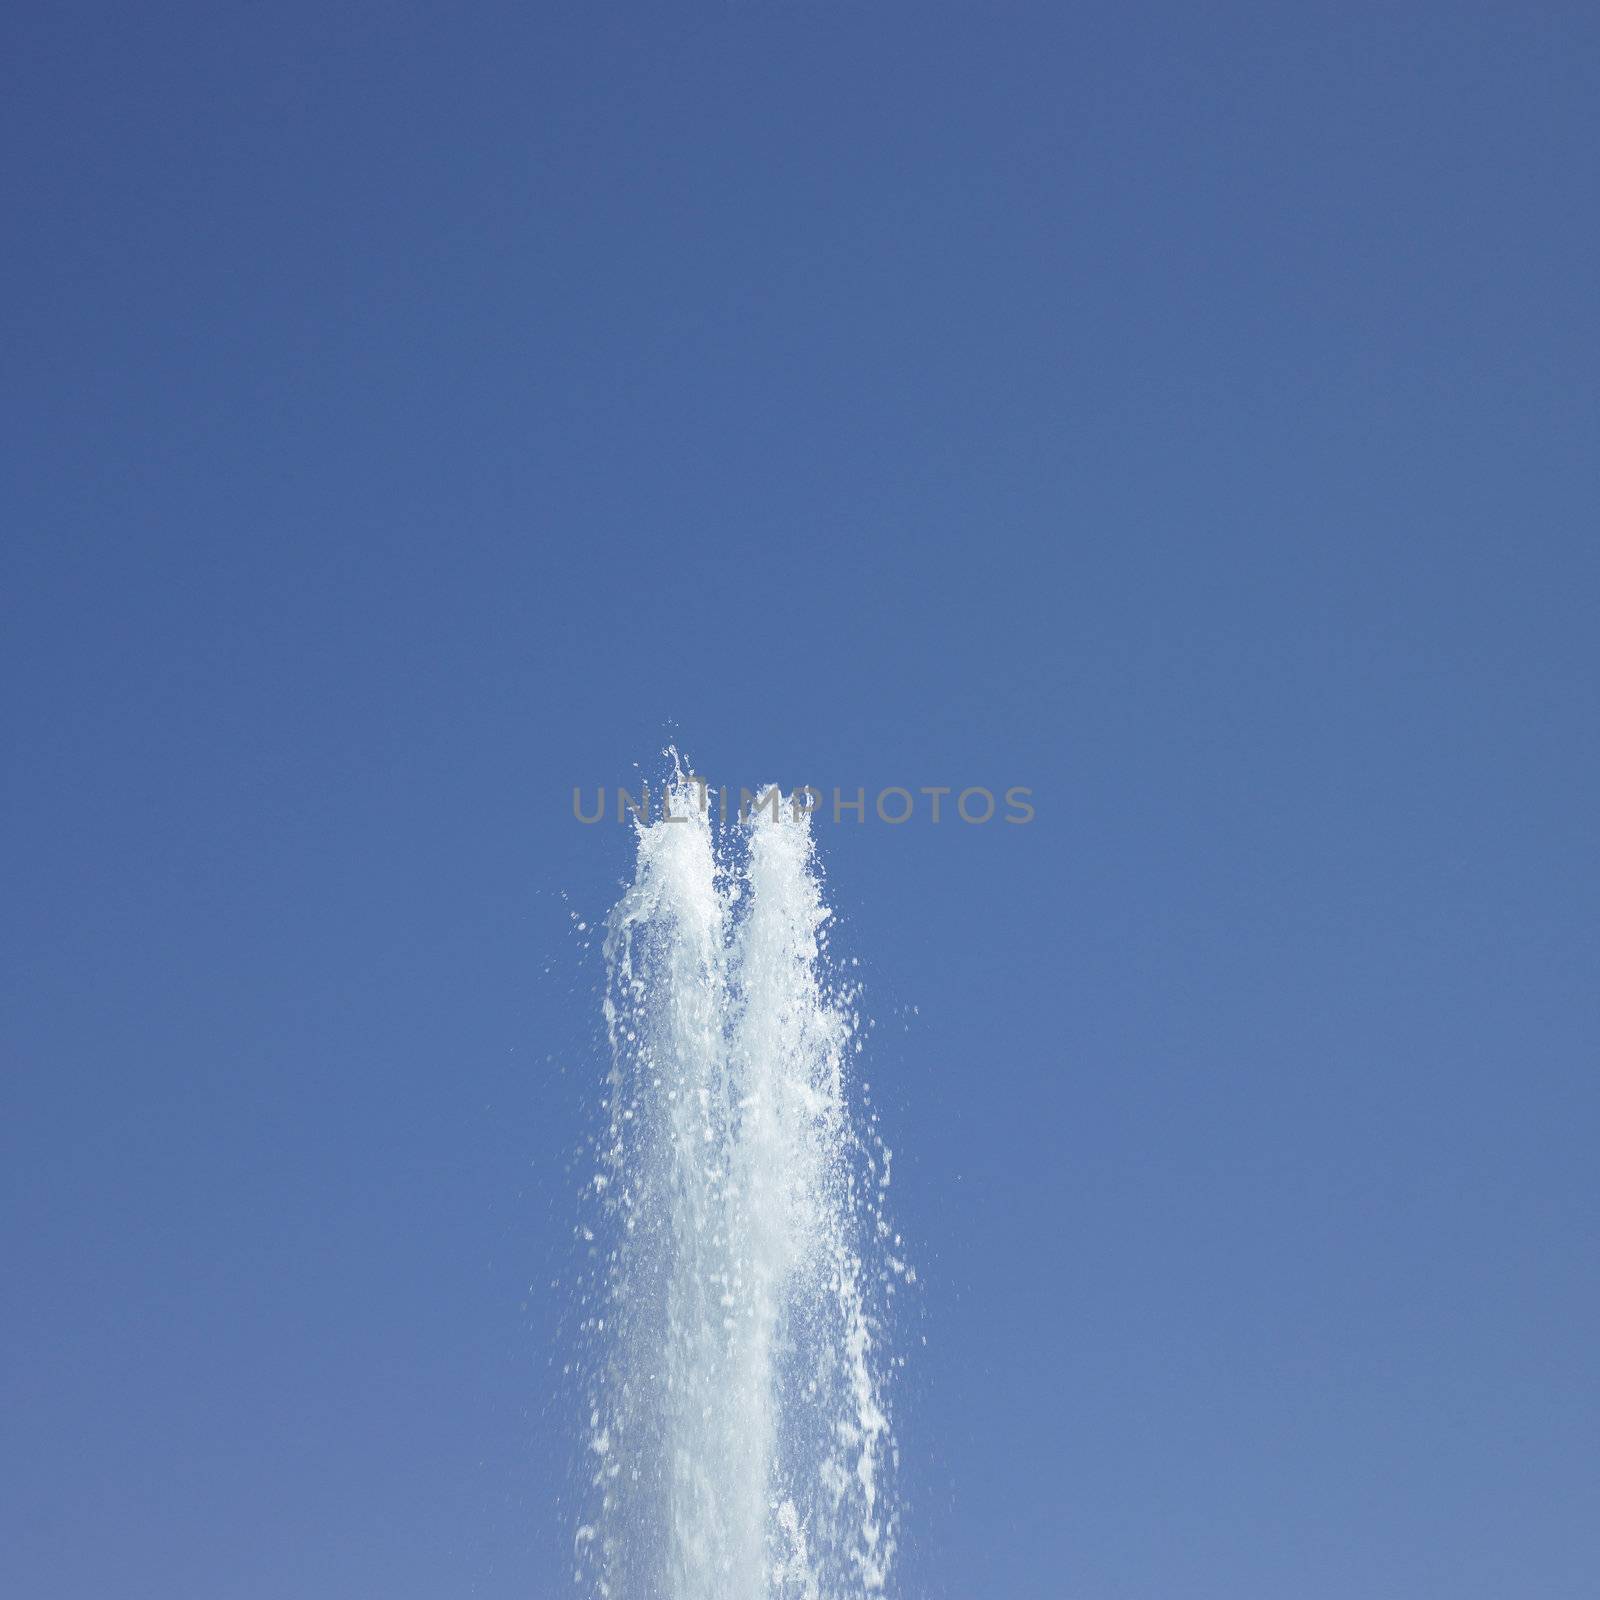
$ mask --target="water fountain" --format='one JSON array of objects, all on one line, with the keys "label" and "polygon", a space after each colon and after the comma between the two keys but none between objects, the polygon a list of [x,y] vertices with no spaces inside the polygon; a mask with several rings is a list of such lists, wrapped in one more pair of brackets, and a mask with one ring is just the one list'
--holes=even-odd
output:
[{"label": "water fountain", "polygon": [[584,1242],[592,1265],[587,1298],[587,1508],[574,1538],[581,1591],[610,1600],[852,1600],[885,1592],[895,1552],[894,1445],[885,1404],[887,1303],[902,1267],[881,1207],[891,1158],[864,1115],[851,1072],[864,1034],[854,988],[834,977],[826,949],[828,920],[808,816],[776,793],[719,831],[704,805],[705,788],[677,772],[666,819],[637,826],[636,876],[607,919],[605,1013],[612,1059]]}]

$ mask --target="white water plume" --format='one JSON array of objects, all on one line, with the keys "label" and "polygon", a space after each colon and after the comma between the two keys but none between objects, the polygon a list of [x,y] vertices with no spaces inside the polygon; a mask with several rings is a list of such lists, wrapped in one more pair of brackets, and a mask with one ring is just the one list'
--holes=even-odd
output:
[{"label": "white water plume", "polygon": [[824,906],[808,817],[774,796],[717,840],[695,785],[678,774],[667,819],[637,828],[636,878],[608,918],[606,1018],[613,1056],[594,1183],[598,1215],[585,1231],[594,1264],[589,1291],[589,1505],[576,1535],[576,1579],[604,1600],[855,1600],[884,1593],[895,1551],[894,1448],[885,1407],[884,1309],[902,1264],[888,1255],[882,1204],[890,1154],[852,1114],[849,1069],[863,1030],[853,991],[829,977]]}]

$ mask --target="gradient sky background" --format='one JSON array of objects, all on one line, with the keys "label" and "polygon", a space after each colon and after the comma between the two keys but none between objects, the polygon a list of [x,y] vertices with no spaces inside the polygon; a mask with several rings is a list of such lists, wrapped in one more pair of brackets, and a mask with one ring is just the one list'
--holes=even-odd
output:
[{"label": "gradient sky background", "polygon": [[894,1204],[924,1285],[902,1405],[908,1600],[1577,1600],[1600,1569],[1596,1379],[1596,394],[1600,24],[1587,4],[841,4],[94,5],[13,6],[3,37],[5,890],[0,1589],[32,1597],[402,1600],[568,1594],[567,1414],[547,1404],[575,1182],[565,1169],[597,1083],[595,962],[568,918],[602,916],[630,862],[628,834],[571,821],[570,786],[627,780],[675,736],[702,770],[738,783],[1032,785],[1036,823],[824,829],[830,889],[880,1023],[869,1067],[898,1156]]}]

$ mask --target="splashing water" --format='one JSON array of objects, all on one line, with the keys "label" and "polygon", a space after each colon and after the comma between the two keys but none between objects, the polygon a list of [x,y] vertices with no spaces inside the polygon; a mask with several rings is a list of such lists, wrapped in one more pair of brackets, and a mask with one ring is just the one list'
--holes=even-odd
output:
[{"label": "splashing water", "polygon": [[885,1253],[889,1150],[851,1118],[848,1061],[861,1046],[854,991],[829,977],[822,895],[808,818],[769,790],[748,821],[726,828],[724,849],[681,771],[670,794],[671,820],[639,827],[636,878],[608,918],[606,1019],[613,1057],[594,1188],[599,1216],[585,1233],[596,1268],[589,1289],[589,1508],[576,1535],[577,1581],[607,1600],[848,1600],[883,1593],[893,1560],[897,1525],[892,1486],[896,1455],[884,1403],[883,1303],[903,1265]]}]

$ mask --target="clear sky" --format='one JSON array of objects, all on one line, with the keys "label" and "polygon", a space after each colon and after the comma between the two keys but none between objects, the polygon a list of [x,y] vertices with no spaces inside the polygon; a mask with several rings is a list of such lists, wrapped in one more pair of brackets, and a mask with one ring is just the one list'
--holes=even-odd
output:
[{"label": "clear sky", "polygon": [[1600,24],[1587,4],[635,4],[67,4],[12,6],[2,40],[5,850],[0,1589],[44,1600],[428,1600],[568,1594],[565,1413],[549,1405],[576,1146],[595,1081],[596,958],[568,919],[602,915],[630,861],[626,830],[572,821],[571,785],[622,782],[675,736],[703,770],[739,783],[1031,785],[1033,824],[825,827],[830,890],[880,1024],[868,1067],[898,1161],[894,1203],[924,1286],[901,1400],[907,1600],[1578,1600],[1599,1568],[1596,1351],[1596,394]]}]

